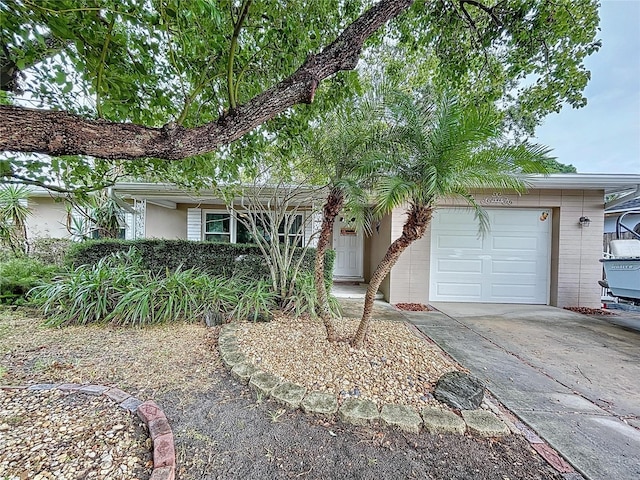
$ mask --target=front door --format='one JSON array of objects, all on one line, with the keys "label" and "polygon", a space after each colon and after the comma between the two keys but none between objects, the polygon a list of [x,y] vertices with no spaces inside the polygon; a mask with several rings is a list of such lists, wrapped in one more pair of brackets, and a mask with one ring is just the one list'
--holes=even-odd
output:
[{"label": "front door", "polygon": [[333,241],[333,247],[336,253],[336,257],[334,269],[334,277],[341,278],[350,278],[362,280],[363,276],[363,249],[364,241],[362,231],[356,230],[354,226],[347,223],[343,217],[338,216],[334,224]]}]

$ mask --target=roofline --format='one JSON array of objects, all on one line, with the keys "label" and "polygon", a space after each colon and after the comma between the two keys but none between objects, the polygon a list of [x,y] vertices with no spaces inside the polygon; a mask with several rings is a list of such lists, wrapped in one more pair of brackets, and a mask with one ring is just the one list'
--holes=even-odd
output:
[{"label": "roofline", "polygon": [[616,193],[636,189],[640,184],[640,174],[621,174],[587,173],[558,173],[547,175],[534,175],[526,176],[525,179],[530,186],[537,189],[543,188],[566,189],[591,190],[604,190],[606,194]]},{"label": "roofline", "polygon": [[[640,174],[575,173],[555,173],[548,175],[527,175],[523,177],[529,189],[559,189],[582,190],[604,190],[605,194],[613,194],[637,189],[640,185]],[[197,198],[215,196],[215,192],[209,189],[203,189],[196,193],[169,183],[156,183],[125,182],[116,184],[111,188],[123,194],[157,196],[168,195],[185,195]],[[32,189],[31,194],[37,197],[62,195],[42,188],[38,187]],[[310,192],[316,188],[309,188]]]}]

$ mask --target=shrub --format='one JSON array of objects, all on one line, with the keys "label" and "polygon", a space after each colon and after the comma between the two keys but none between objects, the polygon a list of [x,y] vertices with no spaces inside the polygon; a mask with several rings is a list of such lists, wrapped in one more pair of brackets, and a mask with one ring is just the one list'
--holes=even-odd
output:
[{"label": "shrub", "polygon": [[55,275],[57,268],[51,265],[46,265],[34,259],[20,257],[11,259],[0,264],[0,304],[22,304],[26,302],[26,296],[29,290],[50,280]]},{"label": "shrub", "polygon": [[32,298],[40,305],[48,319],[46,323],[50,325],[109,323],[116,325],[137,326],[181,320],[193,321],[214,314],[220,322],[235,318],[259,320],[267,317],[269,310],[275,306],[275,295],[270,292],[268,283],[264,281],[227,279],[219,276],[210,276],[197,269],[184,270],[179,267],[175,270],[166,269],[161,275],[145,269],[141,255],[134,248],[125,252],[117,251],[91,265],[82,265],[55,278],[52,283],[33,288]]},{"label": "shrub", "polygon": [[65,258],[67,250],[75,243],[71,239],[53,238],[37,238],[30,241],[29,256],[38,260],[43,263],[56,265],[62,267],[65,263]]},{"label": "shrub", "polygon": [[51,283],[34,288],[31,292],[31,296],[35,303],[41,305],[45,315],[49,317],[46,323],[50,325],[99,323],[107,321],[115,310],[122,296],[136,286],[145,283],[145,279],[140,267],[140,258],[135,251],[131,250],[127,252],[117,252],[101,259],[94,265],[83,265],[74,270],[62,274],[53,279]]},{"label": "shrub", "polygon": [[[179,268],[188,269],[197,268],[203,272],[216,276],[220,275],[228,278],[241,276],[256,279],[269,279],[269,271],[257,245],[202,242],[183,240],[164,240],[146,239],[129,241],[125,240],[107,240],[87,241],[74,244],[69,248],[65,262],[72,268],[82,265],[94,265],[102,258],[118,251],[126,251],[133,246],[141,255],[143,267],[157,274],[162,274],[168,269],[173,272]],[[313,272],[315,249],[310,248],[306,250],[302,264],[301,271]],[[335,251],[328,251],[326,257],[326,277],[328,281],[332,279]]]},{"label": "shrub", "polygon": [[232,279],[228,279],[220,276],[210,276],[206,274],[202,274],[195,277],[192,282],[192,287],[199,296],[199,300],[203,310],[202,314],[207,325],[221,324],[226,322],[234,316],[234,311],[240,303],[240,299],[244,291],[243,289],[247,287]]},{"label": "shrub", "polygon": [[194,320],[201,317],[203,312],[203,299],[198,290],[193,287],[199,283],[194,280],[202,276],[195,270],[183,270],[179,269],[173,272],[166,271],[164,276],[157,276],[147,272],[144,276],[144,282],[130,289],[120,297],[111,315],[106,318],[113,323],[119,325],[140,325],[160,323],[166,323],[177,319]]},{"label": "shrub", "polygon": [[271,311],[276,307],[277,295],[272,289],[270,282],[264,280],[252,281],[240,280],[235,282],[242,293],[239,297],[239,301],[232,312],[232,316],[238,320],[261,321],[271,321]]},{"label": "shrub", "polygon": [[[317,292],[315,287],[314,274],[306,272],[299,274],[294,285],[294,293],[287,301],[285,307],[285,311],[296,317],[307,315],[313,318],[317,318],[319,314],[316,309],[317,305]],[[341,317],[341,312],[339,302],[332,294],[328,296],[330,311],[334,317]],[[330,291],[330,284],[327,284],[327,290]]]}]

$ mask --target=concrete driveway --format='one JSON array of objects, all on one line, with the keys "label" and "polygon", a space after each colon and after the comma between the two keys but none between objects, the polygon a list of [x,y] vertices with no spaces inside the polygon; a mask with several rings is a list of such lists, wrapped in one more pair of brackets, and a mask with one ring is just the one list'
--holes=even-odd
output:
[{"label": "concrete driveway", "polygon": [[465,367],[481,379],[498,399],[556,449],[580,472],[589,479],[640,479],[640,332],[596,318],[546,306],[488,304],[432,303],[440,312],[403,312],[408,319]]}]

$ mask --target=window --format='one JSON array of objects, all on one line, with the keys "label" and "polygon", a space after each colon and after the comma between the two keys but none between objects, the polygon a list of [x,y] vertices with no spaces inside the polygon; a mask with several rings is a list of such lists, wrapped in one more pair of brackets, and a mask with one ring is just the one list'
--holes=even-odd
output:
[{"label": "window", "polygon": [[231,243],[232,239],[231,235],[232,231],[232,224],[230,215],[227,213],[205,213],[204,240],[206,241],[226,243]]},{"label": "window", "polygon": [[[246,217],[247,213],[236,213],[231,216],[228,212],[204,211],[204,218],[203,237],[205,241],[228,243],[256,243],[250,230],[237,215]],[[277,234],[279,243],[287,242],[291,245],[303,246],[304,240],[304,219],[302,214],[295,214],[293,217],[289,216],[280,223]],[[258,231],[267,241],[271,241],[270,217],[262,213],[251,214],[257,225]]]},{"label": "window", "polygon": [[[283,243],[288,242],[289,245],[293,245],[301,247],[304,233],[303,226],[303,220],[302,215],[298,214],[292,218],[288,216],[281,222],[278,229],[279,243]],[[288,231],[285,233],[287,222],[289,225]]]},{"label": "window", "polygon": [[242,221],[238,220],[236,223],[236,243],[243,244],[249,244],[254,243],[253,237],[249,230]]},{"label": "window", "polygon": [[[96,229],[91,230],[90,234],[92,239],[100,239],[107,238],[102,235],[101,236],[100,230],[96,228]],[[117,239],[122,239],[122,240],[126,239],[126,228],[122,227],[123,228],[120,228],[117,235]]]}]

